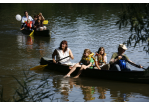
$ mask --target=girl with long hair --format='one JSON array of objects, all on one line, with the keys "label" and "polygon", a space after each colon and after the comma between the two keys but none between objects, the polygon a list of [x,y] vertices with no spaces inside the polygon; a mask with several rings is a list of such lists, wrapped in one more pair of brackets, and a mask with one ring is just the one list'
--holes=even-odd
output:
[{"label": "girl with long hair", "polygon": [[[95,56],[95,63],[96,67],[100,70],[103,69],[104,65],[106,65],[107,61],[107,58],[104,47],[100,47],[98,50],[98,51]],[[105,69],[105,68],[104,67],[104,69]],[[108,69],[109,69],[109,68],[108,67]]]}]

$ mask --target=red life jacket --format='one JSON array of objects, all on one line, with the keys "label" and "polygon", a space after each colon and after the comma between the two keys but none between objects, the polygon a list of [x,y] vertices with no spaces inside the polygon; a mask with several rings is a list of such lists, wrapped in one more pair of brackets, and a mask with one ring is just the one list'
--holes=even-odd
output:
[{"label": "red life jacket", "polygon": [[32,21],[30,21],[30,23],[25,22],[28,29],[29,27],[31,30],[32,26]]}]

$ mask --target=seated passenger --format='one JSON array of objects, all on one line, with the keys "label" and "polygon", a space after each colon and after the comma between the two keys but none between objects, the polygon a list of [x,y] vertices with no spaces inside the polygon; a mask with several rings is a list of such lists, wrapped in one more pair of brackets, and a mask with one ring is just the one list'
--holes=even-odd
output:
[{"label": "seated passenger", "polygon": [[[60,44],[60,47],[54,50],[53,54],[52,55],[53,63],[57,63],[56,60],[60,60],[60,59],[64,58],[66,59],[64,59],[58,62],[62,64],[72,65],[74,64],[70,62],[70,58],[73,59],[74,59],[72,52],[68,47],[67,41],[63,40]],[[69,56],[68,58],[65,58],[65,57]],[[56,55],[56,59],[55,61],[55,57]]]},{"label": "seated passenger", "polygon": [[23,28],[19,29],[21,30],[25,29],[30,30],[32,30],[32,25],[33,27],[32,20],[31,22],[29,18],[26,23],[25,21],[25,25],[24,23]]},{"label": "seated passenger", "polygon": [[34,26],[37,19],[38,19],[36,14],[35,16],[34,14],[34,20],[33,18],[32,22]]},{"label": "seated passenger", "polygon": [[98,50],[98,51],[95,56],[95,63],[96,67],[93,68],[98,68],[99,70],[103,69],[101,70],[109,70],[110,67],[109,66],[111,65],[107,64],[107,58],[104,47],[100,47]]},{"label": "seated passenger", "polygon": [[43,19],[42,21],[41,17],[40,15],[35,23],[35,26],[37,31],[41,31],[46,30],[46,26],[43,26]]},{"label": "seated passenger", "polygon": [[124,44],[120,44],[118,48],[118,52],[114,53],[113,54],[110,61],[111,67],[110,65],[110,70],[113,71],[131,71],[131,70],[128,66],[126,62],[130,63],[131,65],[136,66],[139,68],[143,68],[141,65],[137,66],[136,64],[129,60],[129,58],[125,55],[124,54],[124,53],[127,49],[125,45]]},{"label": "seated passenger", "polygon": [[80,62],[75,64],[66,76],[64,76],[64,78],[69,77],[70,77],[71,74],[75,71],[77,67],[80,67],[80,69],[78,73],[74,78],[78,78],[82,71],[82,70],[86,70],[88,68],[93,68],[94,58],[93,57],[94,53],[92,53],[89,49],[85,49],[81,60],[80,61]]},{"label": "seated passenger", "polygon": [[43,21],[45,20],[42,14],[43,13],[39,13],[38,18],[36,23],[35,21],[35,26],[37,31],[42,31],[47,29],[47,27],[45,26],[43,26]]},{"label": "seated passenger", "polygon": [[33,20],[31,16],[29,16],[27,11],[24,11],[24,15],[26,15],[22,17],[22,21],[20,22],[25,23],[29,18],[31,22]]}]

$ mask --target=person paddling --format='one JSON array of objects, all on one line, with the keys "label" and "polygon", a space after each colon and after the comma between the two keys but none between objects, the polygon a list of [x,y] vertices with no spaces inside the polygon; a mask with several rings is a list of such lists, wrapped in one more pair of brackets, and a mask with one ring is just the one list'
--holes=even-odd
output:
[{"label": "person paddling", "polygon": [[[58,62],[61,64],[72,65],[74,65],[74,64],[70,62],[70,58],[73,59],[74,59],[74,57],[71,50],[68,48],[68,45],[66,40],[64,40],[60,43],[60,47],[54,50],[54,51],[52,55],[53,63],[57,63],[56,60],[60,60],[60,59],[64,58],[66,59],[64,59]],[[70,57],[66,58],[64,57],[66,57],[68,56]],[[55,61],[55,57],[56,55],[56,59]]]},{"label": "person paddling", "polygon": [[110,70],[113,71],[131,71],[131,70],[128,66],[126,62],[130,63],[130,64],[139,68],[143,68],[140,64],[139,66],[134,63],[130,60],[129,59],[125,54],[124,54],[127,49],[127,47],[123,44],[119,44],[118,51],[119,52],[113,53],[113,54],[109,63],[110,63]]}]

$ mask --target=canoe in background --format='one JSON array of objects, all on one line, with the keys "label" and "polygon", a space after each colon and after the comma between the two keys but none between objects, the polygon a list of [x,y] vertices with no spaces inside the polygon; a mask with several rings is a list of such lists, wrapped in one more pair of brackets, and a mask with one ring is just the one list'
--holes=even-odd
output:
[{"label": "canoe in background", "polygon": [[[35,29],[34,34],[34,36],[39,36],[50,37],[50,31],[49,30],[37,31]],[[23,32],[21,33],[28,35],[33,31],[24,29],[20,31]]]},{"label": "canoe in background", "polygon": [[[134,71],[134,70],[130,72],[128,71],[112,71],[106,70],[90,69],[89,68],[87,69],[82,71],[82,75],[81,73],[80,77],[83,76],[90,78],[103,79],[115,80],[120,81],[132,82],[137,83],[144,83],[149,84],[149,74],[147,72],[143,71]],[[53,63],[53,61],[47,58],[43,57],[42,59],[41,57],[40,64],[43,65],[44,65],[48,64],[49,65],[45,68],[53,71],[57,71],[60,72],[65,75],[70,71],[69,66],[65,65],[57,64]],[[76,75],[78,72],[80,68],[78,67],[72,74],[72,75]]]}]

